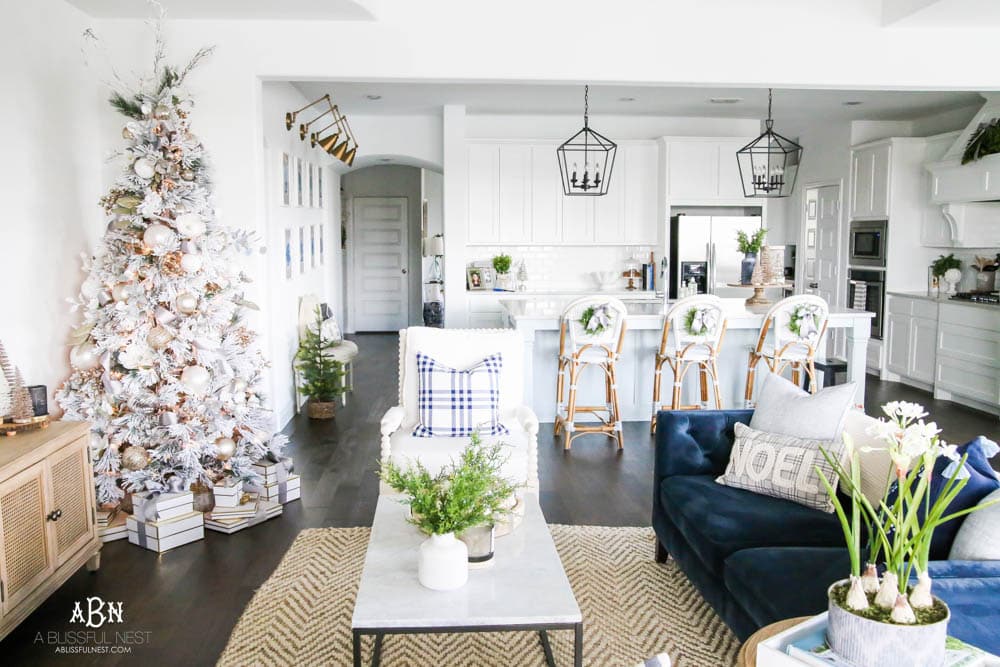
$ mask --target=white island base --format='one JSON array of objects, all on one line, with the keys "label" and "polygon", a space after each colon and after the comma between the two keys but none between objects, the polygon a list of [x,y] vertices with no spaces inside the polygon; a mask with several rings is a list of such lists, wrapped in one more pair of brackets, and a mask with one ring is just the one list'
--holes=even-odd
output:
[{"label": "white island base", "polygon": [[[559,318],[566,303],[559,300],[503,300],[508,325],[521,332],[525,342],[525,402],[533,408],[542,422],[554,422],[556,413],[556,385],[559,342]],[[621,359],[617,363],[618,388],[623,421],[645,421],[651,419],[655,356],[661,342],[664,306],[660,303],[627,303],[628,315],[626,337]],[[719,357],[720,387],[724,409],[743,409],[749,350],[754,346],[768,306],[747,307],[742,298],[724,299],[728,324]],[[873,313],[853,309],[833,308],[830,314],[827,337],[839,331],[846,339],[848,381],[856,382],[858,386],[855,403],[864,404],[866,355]],[[580,404],[599,405],[604,403],[603,376],[597,368],[584,371],[578,386]],[[697,371],[691,371],[684,378],[682,403],[692,405],[700,404]],[[672,379],[668,366],[663,371],[663,396],[669,402]],[[757,374],[758,383],[768,369],[760,363]],[[715,407],[710,391],[709,409]]]}]

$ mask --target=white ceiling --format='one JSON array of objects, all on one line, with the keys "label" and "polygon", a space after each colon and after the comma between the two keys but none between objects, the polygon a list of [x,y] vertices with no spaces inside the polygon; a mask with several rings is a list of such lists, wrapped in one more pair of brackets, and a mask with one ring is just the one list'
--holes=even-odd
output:
[{"label": "white ceiling", "polygon": [[995,0],[883,0],[883,25],[899,27],[942,28],[961,28],[994,29],[1000,24],[1000,3]]},{"label": "white ceiling", "polygon": [[[256,20],[372,20],[374,16],[370,7],[372,0],[159,0],[169,19],[233,19]],[[95,18],[149,18],[156,13],[145,0],[65,0]]]},{"label": "white ceiling", "polygon": [[[359,114],[413,114],[438,113],[444,104],[465,104],[470,114],[583,114],[583,85],[551,84],[345,82],[302,81],[293,83],[309,99],[317,98],[328,92],[344,112]],[[953,92],[863,91],[816,89],[780,89],[774,91],[774,119],[909,120],[956,108],[982,104],[983,98],[977,93]],[[767,89],[591,85],[590,90],[590,110],[593,115],[606,114],[746,118],[764,118],[767,110]],[[736,104],[714,104],[709,101],[713,98],[741,98]],[[863,102],[855,106],[844,106],[846,101]],[[367,95],[380,95],[382,99],[370,100]]]}]

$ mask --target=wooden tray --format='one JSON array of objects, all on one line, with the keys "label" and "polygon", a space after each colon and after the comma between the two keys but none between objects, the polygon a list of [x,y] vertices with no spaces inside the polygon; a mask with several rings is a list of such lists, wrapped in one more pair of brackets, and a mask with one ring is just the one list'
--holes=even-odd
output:
[{"label": "wooden tray", "polygon": [[23,423],[5,422],[0,424],[0,433],[9,437],[15,435],[20,432],[48,428],[50,421],[49,416],[45,415],[39,417],[35,417],[31,422]]}]

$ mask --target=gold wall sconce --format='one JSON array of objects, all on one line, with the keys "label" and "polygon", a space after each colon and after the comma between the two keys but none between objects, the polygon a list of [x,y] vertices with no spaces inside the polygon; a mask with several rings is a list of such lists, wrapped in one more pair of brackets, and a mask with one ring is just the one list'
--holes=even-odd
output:
[{"label": "gold wall sconce", "polygon": [[[311,147],[319,146],[326,153],[343,162],[348,166],[352,166],[357,151],[358,145],[346,117],[340,111],[338,106],[333,104],[329,94],[327,94],[297,110],[285,114],[286,129],[291,131],[300,113],[322,102],[326,103],[326,109],[308,121],[299,124],[299,134],[300,140],[305,141],[308,135]],[[312,125],[321,119],[325,119],[330,115],[330,122],[318,130],[310,131]],[[322,136],[327,130],[331,130],[329,134]]]}]

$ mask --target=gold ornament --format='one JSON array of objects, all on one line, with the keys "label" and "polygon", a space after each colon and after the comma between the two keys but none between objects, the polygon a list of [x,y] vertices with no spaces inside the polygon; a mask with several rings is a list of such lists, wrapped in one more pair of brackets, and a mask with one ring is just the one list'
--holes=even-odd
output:
[{"label": "gold ornament", "polygon": [[158,104],[155,108],[154,113],[154,117],[160,120],[167,120],[170,116],[170,110],[168,106],[164,104]]},{"label": "gold ornament", "polygon": [[126,448],[121,455],[121,466],[126,469],[134,471],[143,469],[149,464],[149,457],[146,449],[140,446],[133,445]]},{"label": "gold ornament", "polygon": [[217,453],[217,458],[224,461],[232,457],[236,452],[236,443],[232,438],[226,437],[220,437],[215,442]]},{"label": "gold ornament", "polygon": [[186,169],[181,172],[181,176],[184,180],[189,181],[193,181],[195,177],[195,171],[190,169]]},{"label": "gold ornament", "polygon": [[159,350],[165,348],[171,341],[173,337],[169,330],[162,326],[156,326],[151,329],[147,335],[147,343],[154,349]]},{"label": "gold ornament", "polygon": [[135,136],[127,126],[122,128],[122,138],[127,140],[131,140],[135,138]]},{"label": "gold ornament", "polygon": [[177,308],[181,313],[188,314],[192,314],[197,310],[198,302],[198,298],[194,294],[188,293],[182,293],[176,297],[176,304]]},{"label": "gold ornament", "polygon": [[179,275],[183,272],[182,267],[182,253],[177,251],[165,254],[163,257],[162,264],[162,269],[164,273],[175,275]]}]

